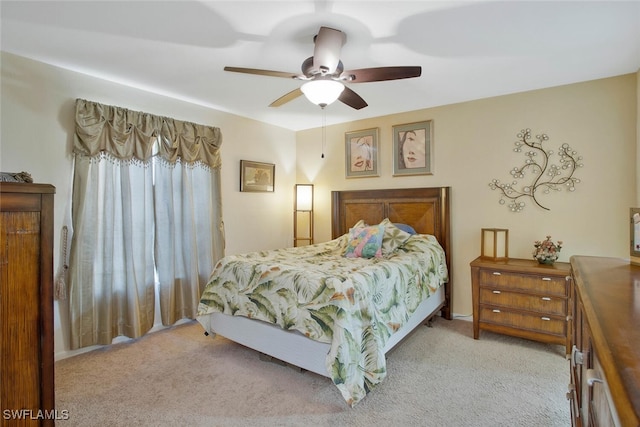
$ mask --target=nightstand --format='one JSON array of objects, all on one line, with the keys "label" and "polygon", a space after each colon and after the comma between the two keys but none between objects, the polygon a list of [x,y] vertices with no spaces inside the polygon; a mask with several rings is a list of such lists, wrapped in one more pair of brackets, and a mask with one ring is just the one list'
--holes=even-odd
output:
[{"label": "nightstand", "polygon": [[504,261],[492,261],[480,257],[471,262],[474,339],[479,339],[480,329],[547,343],[565,345],[567,354],[570,354],[570,313],[569,308],[570,284],[567,278],[570,274],[570,264],[556,261],[553,265],[542,265],[532,259],[508,259]]}]

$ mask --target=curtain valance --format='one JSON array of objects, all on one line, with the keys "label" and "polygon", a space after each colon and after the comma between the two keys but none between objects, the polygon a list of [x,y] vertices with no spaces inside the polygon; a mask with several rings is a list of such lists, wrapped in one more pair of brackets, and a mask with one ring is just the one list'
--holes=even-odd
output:
[{"label": "curtain valance", "polygon": [[212,168],[220,167],[220,149],[222,141],[220,128],[191,123],[85,100],[76,99],[76,130],[74,138],[74,153],[91,157],[105,153],[122,160],[133,160],[148,161],[154,154],[154,148],[159,139],[158,155],[169,163],[174,163],[179,160],[186,163],[202,163]]},{"label": "curtain valance", "polygon": [[220,129],[216,127],[205,126],[172,119],[163,119],[163,124],[161,130],[159,152],[159,156],[170,163],[174,163],[180,159],[184,162],[189,163],[201,162],[213,168],[220,166],[220,156],[219,151],[222,140]]}]

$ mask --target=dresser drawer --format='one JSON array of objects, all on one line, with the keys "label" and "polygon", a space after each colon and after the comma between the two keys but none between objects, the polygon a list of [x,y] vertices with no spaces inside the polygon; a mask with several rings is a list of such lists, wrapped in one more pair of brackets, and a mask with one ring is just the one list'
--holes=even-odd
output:
[{"label": "dresser drawer", "polygon": [[479,322],[485,322],[492,323],[524,330],[532,331],[566,337],[567,320],[563,318],[556,318],[548,316],[525,313],[494,307],[486,307],[480,307],[480,313]]},{"label": "dresser drawer", "polygon": [[[605,377],[603,373],[603,369],[597,354],[593,354],[592,357],[593,364],[592,377],[597,379],[590,388],[592,393],[590,403],[591,414],[595,422],[598,427],[613,427],[621,425],[614,405],[612,405],[612,397]],[[588,370],[587,371],[587,375],[589,375]]]},{"label": "dresser drawer", "polygon": [[532,311],[553,315],[567,315],[567,300],[562,297],[525,294],[521,293],[480,287],[480,304],[486,304],[510,308]]},{"label": "dresser drawer", "polygon": [[532,259],[518,259],[494,260],[478,257],[471,264],[474,339],[479,339],[481,329],[489,331],[547,343],[564,345],[567,353],[571,351],[569,337],[570,326],[568,320],[571,313],[570,298],[571,282],[565,279],[570,275],[570,264],[558,262],[551,266],[543,265]]},{"label": "dresser drawer", "polygon": [[489,286],[496,288],[534,292],[547,295],[556,295],[567,296],[567,286],[565,277],[548,275],[542,275],[524,274],[486,269],[482,269],[479,273],[480,285]]}]

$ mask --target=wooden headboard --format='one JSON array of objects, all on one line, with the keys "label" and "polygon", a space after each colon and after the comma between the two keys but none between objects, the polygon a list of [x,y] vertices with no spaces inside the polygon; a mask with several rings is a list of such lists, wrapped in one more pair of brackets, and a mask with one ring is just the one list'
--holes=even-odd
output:
[{"label": "wooden headboard", "polygon": [[430,188],[416,188],[364,190],[332,191],[332,238],[334,239],[346,233],[358,221],[362,219],[368,224],[377,224],[386,218],[395,223],[401,223],[411,225],[419,234],[431,234],[435,236],[446,253],[449,281],[446,287],[446,305],[442,311],[443,317],[451,320],[451,297],[452,281],[451,258],[450,187],[434,187]]}]

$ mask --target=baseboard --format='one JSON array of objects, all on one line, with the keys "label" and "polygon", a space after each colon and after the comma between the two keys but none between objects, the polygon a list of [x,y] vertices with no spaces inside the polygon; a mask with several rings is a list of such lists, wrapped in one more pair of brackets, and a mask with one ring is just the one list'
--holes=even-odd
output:
[{"label": "baseboard", "polygon": [[[54,353],[54,361],[60,360],[75,356],[88,352],[106,347],[107,345],[95,345],[73,350],[68,350]],[[161,324],[156,324],[146,333],[148,334],[160,331],[176,326],[194,321],[194,319],[183,318],[183,319],[179,320],[174,324],[170,326],[165,326]],[[112,341],[111,345],[129,341],[133,339],[125,336],[116,336]]]}]

